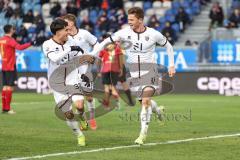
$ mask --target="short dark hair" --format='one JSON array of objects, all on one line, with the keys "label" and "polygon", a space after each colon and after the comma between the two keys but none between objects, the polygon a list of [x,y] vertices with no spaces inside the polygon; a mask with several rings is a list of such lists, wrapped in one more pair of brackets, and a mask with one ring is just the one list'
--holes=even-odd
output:
[{"label": "short dark hair", "polygon": [[144,17],[144,12],[142,8],[138,7],[133,7],[128,10],[128,14],[134,14],[139,20],[140,18],[143,19]]},{"label": "short dark hair", "polygon": [[77,26],[76,22],[77,20],[76,16],[72,14],[67,14],[62,17],[64,20],[68,20],[74,22],[74,25]]},{"label": "short dark hair", "polygon": [[3,29],[5,34],[6,34],[10,33],[11,29],[15,27],[14,26],[9,24],[5,25]]},{"label": "short dark hair", "polygon": [[65,20],[61,18],[59,18],[55,19],[52,23],[51,22],[50,29],[53,35],[55,35],[57,31],[61,30],[62,29],[63,29],[68,26],[68,24]]}]

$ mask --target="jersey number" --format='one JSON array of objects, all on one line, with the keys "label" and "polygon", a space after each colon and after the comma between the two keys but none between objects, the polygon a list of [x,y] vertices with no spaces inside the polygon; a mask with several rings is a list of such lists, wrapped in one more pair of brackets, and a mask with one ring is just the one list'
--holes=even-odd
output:
[{"label": "jersey number", "polygon": [[142,51],[143,45],[142,43],[136,43],[133,45],[133,49],[136,51]]}]

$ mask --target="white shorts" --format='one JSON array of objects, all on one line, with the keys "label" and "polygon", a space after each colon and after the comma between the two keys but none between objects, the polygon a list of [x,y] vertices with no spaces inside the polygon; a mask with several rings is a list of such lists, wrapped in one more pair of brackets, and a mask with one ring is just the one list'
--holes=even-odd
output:
[{"label": "white shorts", "polygon": [[[139,84],[140,85],[136,86],[130,88],[131,92],[135,93],[135,96],[139,99],[143,98],[142,97],[142,94],[143,90],[147,87],[153,88],[154,92],[153,94],[157,91],[161,90],[162,87],[160,83],[159,87],[158,85],[154,85],[150,83],[148,84],[150,85],[146,84],[141,84],[143,85]],[[130,71],[131,77],[136,78],[138,78],[139,76],[139,72],[131,72]],[[145,75],[146,74],[150,71],[144,71],[144,70],[140,72],[140,77]],[[148,78],[150,78],[149,80],[151,83],[151,77]]]},{"label": "white shorts", "polygon": [[[55,101],[56,104],[60,103],[60,102],[68,100],[69,96],[70,97],[69,95],[65,95],[58,92],[53,91],[53,94]],[[84,100],[84,96],[82,95],[76,95],[72,96],[72,102],[75,102],[79,100]],[[60,109],[64,112],[70,111],[72,109],[72,105],[68,105],[70,106],[65,106]]]}]

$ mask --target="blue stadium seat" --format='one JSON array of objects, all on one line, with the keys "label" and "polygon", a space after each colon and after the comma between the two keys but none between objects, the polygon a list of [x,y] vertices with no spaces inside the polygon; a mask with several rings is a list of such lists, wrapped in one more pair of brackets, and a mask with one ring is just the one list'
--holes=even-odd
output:
[{"label": "blue stadium seat", "polygon": [[223,24],[224,27],[227,27],[229,24],[229,20],[228,19],[224,19]]},{"label": "blue stadium seat", "polygon": [[97,17],[98,15],[97,11],[94,9],[92,9],[89,14],[90,17]]},{"label": "blue stadium seat", "polygon": [[37,32],[36,31],[36,27],[31,26],[30,28],[29,26],[28,32],[29,34]]},{"label": "blue stadium seat", "polygon": [[168,15],[166,16],[165,17],[166,21],[170,21],[168,22],[173,23],[175,22],[175,16],[173,15]]},{"label": "blue stadium seat", "polygon": [[235,9],[236,8],[240,8],[240,1],[232,1],[232,7],[231,8]]},{"label": "blue stadium seat", "polygon": [[164,25],[165,24],[161,25],[156,28],[154,28],[160,32],[162,32],[162,31],[164,27]]},{"label": "blue stadium seat", "polygon": [[36,12],[41,13],[42,11],[42,6],[39,4],[35,4],[33,7],[33,12]]},{"label": "blue stadium seat", "polygon": [[190,2],[188,1],[184,1],[182,4],[183,7],[185,8],[189,8],[190,6]]},{"label": "blue stadium seat", "polygon": [[178,9],[181,5],[179,1],[176,1],[172,2],[172,7],[174,10],[178,10]]},{"label": "blue stadium seat", "polygon": [[96,37],[98,37],[98,38],[102,36],[102,34],[96,27],[94,31]]},{"label": "blue stadium seat", "polygon": [[160,24],[165,24],[166,20],[166,18],[165,17],[161,17],[159,20]]},{"label": "blue stadium seat", "polygon": [[173,25],[172,23],[172,27],[176,32],[178,35],[180,32],[180,28],[178,23],[174,23]]},{"label": "blue stadium seat", "polygon": [[186,12],[189,16],[190,21],[192,22],[193,20],[193,12],[191,8],[188,8],[184,10],[186,11]]},{"label": "blue stadium seat", "polygon": [[34,0],[34,4],[40,4],[41,0]]},{"label": "blue stadium seat", "polygon": [[25,15],[28,11],[33,9],[32,3],[27,3],[25,2],[22,4],[22,8]]},{"label": "blue stadium seat", "polygon": [[175,16],[173,9],[169,9],[165,11],[165,16]]},{"label": "blue stadium seat", "polygon": [[146,2],[144,2],[143,7],[144,11],[145,11],[150,8],[152,8],[152,3],[148,1]]},{"label": "blue stadium seat", "polygon": [[193,14],[196,15],[200,14],[201,10],[201,6],[199,2],[198,1],[194,1],[196,2],[193,2],[192,6]]},{"label": "blue stadium seat", "polygon": [[3,26],[7,24],[8,24],[8,22],[9,20],[5,18],[3,18],[2,20],[1,18],[1,23]]}]

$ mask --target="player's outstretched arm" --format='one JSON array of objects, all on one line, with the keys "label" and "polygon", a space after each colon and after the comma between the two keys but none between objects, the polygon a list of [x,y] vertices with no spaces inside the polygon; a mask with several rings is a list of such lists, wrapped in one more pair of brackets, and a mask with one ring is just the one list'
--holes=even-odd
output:
[{"label": "player's outstretched arm", "polygon": [[42,49],[43,47],[43,53],[52,61],[56,63],[57,62],[58,62],[68,54],[69,54],[70,51],[78,51],[83,52],[82,48],[78,46],[64,46],[64,50],[62,51],[58,51],[54,50],[55,48],[53,49],[50,47],[49,46],[47,43],[44,43]]},{"label": "player's outstretched arm", "polygon": [[104,49],[107,44],[112,43],[111,39],[109,38],[106,39],[100,43],[95,45],[92,52],[89,54],[96,56],[98,56],[98,53],[102,50]]},{"label": "player's outstretched arm", "polygon": [[174,59],[174,54],[172,45],[167,41],[167,43],[165,45],[169,60],[169,76],[172,77],[175,75],[176,71],[175,72]]},{"label": "player's outstretched arm", "polygon": [[18,50],[23,50],[31,46],[33,44],[30,43],[20,44],[14,39],[12,39],[9,44],[10,46]]}]

